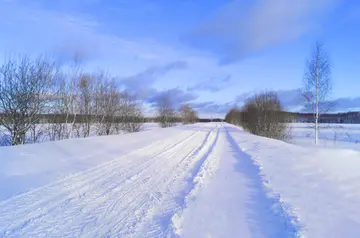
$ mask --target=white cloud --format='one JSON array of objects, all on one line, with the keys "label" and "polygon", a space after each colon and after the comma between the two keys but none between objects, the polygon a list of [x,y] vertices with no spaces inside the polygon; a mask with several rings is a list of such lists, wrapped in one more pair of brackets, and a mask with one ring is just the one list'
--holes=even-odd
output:
[{"label": "white cloud", "polygon": [[298,39],[301,36],[321,26],[321,24],[329,11],[341,0],[260,0],[253,3],[244,4],[244,1],[236,0],[229,3],[223,8],[218,13],[214,18],[208,21],[197,29],[194,36],[202,38],[210,37],[226,45],[226,51],[224,61],[234,61],[240,59],[260,50],[266,49],[267,47]]},{"label": "white cloud", "polygon": [[200,82],[194,85],[187,88],[190,91],[208,91],[214,93],[214,92],[218,92],[230,86],[231,85],[230,78],[231,80],[231,75],[225,75],[227,76],[215,77],[211,77],[208,79]]},{"label": "white cloud", "polygon": [[154,93],[157,93],[153,86],[156,80],[157,80],[161,77],[165,76],[169,72],[175,70],[183,70],[187,69],[187,63],[184,61],[175,61],[162,66],[156,66],[150,67],[145,70],[134,75],[123,78],[119,82],[128,92],[141,99],[148,99],[148,97],[152,97]]},{"label": "white cloud", "polygon": [[[0,39],[0,54],[24,53],[33,55],[40,54],[49,54],[54,56],[57,60],[64,64],[78,56],[84,62],[83,67],[87,70],[93,70],[99,68],[106,70],[115,75],[120,76],[132,75],[154,65],[162,65],[170,62],[182,60],[189,56],[189,52],[184,52],[173,47],[148,38],[137,39],[131,38],[126,38],[114,32],[111,34],[104,32],[103,26],[104,22],[99,22],[91,16],[82,14],[75,15],[69,12],[50,10],[45,8],[40,4],[26,4],[15,1],[13,2],[0,2],[0,29],[2,29],[2,36]],[[1,57],[0,62],[5,57]]]}]

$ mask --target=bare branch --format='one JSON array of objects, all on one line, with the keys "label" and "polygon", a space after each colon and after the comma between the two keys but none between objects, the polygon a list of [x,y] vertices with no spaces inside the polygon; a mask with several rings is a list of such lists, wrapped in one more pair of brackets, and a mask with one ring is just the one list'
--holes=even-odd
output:
[{"label": "bare branch", "polygon": [[302,93],[304,100],[304,105],[306,110],[313,112],[314,116],[315,130],[315,143],[318,144],[318,129],[319,117],[324,113],[328,112],[334,105],[328,101],[330,95],[332,90],[331,73],[331,66],[329,57],[323,47],[323,44],[317,42],[313,50],[312,54],[311,59],[307,61],[306,67],[306,71],[304,77],[304,84],[303,88]]}]

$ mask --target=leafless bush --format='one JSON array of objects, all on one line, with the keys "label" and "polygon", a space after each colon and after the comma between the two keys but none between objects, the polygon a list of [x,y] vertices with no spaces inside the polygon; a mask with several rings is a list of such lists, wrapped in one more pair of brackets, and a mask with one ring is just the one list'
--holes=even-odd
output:
[{"label": "leafless bush", "polygon": [[242,125],[244,129],[254,134],[271,138],[284,140],[288,139],[289,133],[287,133],[287,124],[285,119],[282,113],[282,107],[280,102],[276,93],[272,92],[266,92],[255,95],[254,97],[247,100],[242,110],[243,112]]},{"label": "leafless bush", "polygon": [[226,121],[233,124],[240,125],[246,130],[253,134],[282,140],[290,140],[290,129],[287,124],[287,118],[285,113],[283,113],[281,104],[276,93],[272,92],[265,92],[256,95],[248,99],[245,104],[242,108],[241,111],[237,109],[232,109],[226,116]]},{"label": "leafless bush", "polygon": [[27,56],[22,56],[20,57],[15,57],[8,60],[0,67],[0,113],[5,114],[0,119],[0,125],[6,128],[11,136],[11,144],[14,145],[24,144],[26,141],[26,135],[29,130],[33,128],[33,139],[37,138],[35,125],[39,122],[39,115],[45,111],[46,111],[52,93],[51,88],[56,72],[54,65],[54,63],[42,57],[36,59],[32,59]]},{"label": "leafless bush", "polygon": [[192,109],[188,104],[185,104],[181,106],[179,111],[181,119],[183,124],[192,124],[198,121],[198,119],[197,112]]}]

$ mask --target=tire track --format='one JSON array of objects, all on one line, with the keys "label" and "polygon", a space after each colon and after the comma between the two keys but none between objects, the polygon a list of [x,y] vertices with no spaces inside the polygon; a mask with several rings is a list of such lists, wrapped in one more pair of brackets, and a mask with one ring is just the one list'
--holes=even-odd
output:
[{"label": "tire track", "polygon": [[187,206],[188,200],[193,199],[196,195],[196,193],[201,186],[204,179],[208,179],[207,174],[210,173],[214,173],[218,166],[219,157],[214,156],[213,152],[216,145],[219,139],[220,130],[222,130],[222,125],[221,128],[217,128],[216,133],[214,137],[206,147],[204,147],[202,151],[198,153],[199,159],[193,169],[192,175],[189,179],[189,183],[187,187],[181,195],[180,200],[180,206],[173,210],[170,219],[167,223],[168,223],[168,227],[160,237],[175,237],[179,236],[179,233],[182,226],[182,219],[183,213]]},{"label": "tire track", "polygon": [[[182,208],[182,199],[192,187],[195,178],[211,153],[219,135],[219,128],[216,127],[207,132],[200,129],[191,133],[187,130],[172,138],[156,142],[146,147],[114,160],[19,196],[0,203],[0,233],[7,237],[50,236],[75,237],[84,236],[135,236],[144,228],[148,228],[148,234],[166,236],[169,230],[169,223],[173,214]],[[166,226],[160,222],[168,222]],[[157,209],[161,213],[154,213]]]},{"label": "tire track", "polygon": [[[86,171],[61,180],[52,184],[42,187],[19,196],[0,203],[0,221],[5,221],[13,217],[13,212],[20,211],[16,220],[11,222],[10,225],[5,226],[6,222],[1,222],[0,224],[4,224],[0,228],[4,235],[9,235],[18,230],[21,230],[25,227],[55,210],[56,209],[60,209],[66,206],[70,203],[76,200],[82,199],[90,189],[92,189],[95,184],[99,185],[100,179],[109,176],[109,169],[112,173],[110,175],[115,173],[122,174],[126,179],[126,174],[133,171],[134,168],[144,167],[150,163],[156,156],[160,155],[173,148],[194,136],[195,132],[184,139],[182,138],[188,133],[184,132],[177,136],[179,141],[175,143],[165,140],[156,142],[151,145],[122,157],[96,167]],[[130,160],[123,164],[124,159],[129,158],[137,154],[145,153],[152,148],[155,148],[151,156],[146,159],[140,157],[136,161]],[[112,168],[124,166],[119,172]],[[44,194],[52,194],[39,200],[38,199]],[[46,207],[51,201],[51,208]],[[130,171],[128,166],[128,164],[132,165]],[[166,144],[164,146],[160,146],[162,142]],[[39,209],[44,206],[45,208]]]},{"label": "tire track", "polygon": [[[128,195],[128,196],[137,198],[127,204],[123,204],[124,210],[113,209],[117,211],[111,218],[117,218],[111,223],[104,226],[103,230],[96,234],[99,236],[114,236],[118,237],[134,235],[139,227],[149,219],[149,211],[154,209],[154,207],[160,203],[168,194],[174,196],[172,190],[177,189],[172,186],[174,181],[179,179],[176,171],[184,171],[183,163],[193,160],[198,151],[207,143],[209,136],[212,132],[211,130],[206,136],[202,143],[194,149],[192,143],[188,143],[181,151],[177,151],[175,156],[169,159],[174,161],[177,157],[177,161],[170,171],[168,166],[164,167],[163,172],[164,176],[159,176],[160,172],[156,172],[153,180],[149,180],[145,183],[141,183],[136,190],[132,190],[135,194]],[[138,216],[132,216],[132,214],[126,214],[124,209],[137,212]],[[110,232],[104,233],[103,231],[108,231],[108,227],[114,227]],[[145,188],[151,188],[150,190]],[[166,190],[170,190],[167,193]],[[131,209],[127,208],[131,207]]]},{"label": "tire track", "polygon": [[[130,213],[126,213],[133,204],[141,206],[148,201],[152,201],[154,197],[151,192],[147,188],[154,189],[157,183],[161,183],[164,178],[160,175],[167,174],[171,174],[171,169],[177,166],[176,156],[179,150],[186,151],[190,148],[191,143],[187,140],[179,147],[177,147],[158,157],[157,163],[146,169],[141,170],[141,171],[134,180],[122,187],[117,187],[118,189],[113,191],[110,198],[105,201],[98,207],[96,209],[98,213],[97,217],[101,219],[100,224],[97,224],[100,234],[104,234],[103,230],[108,231],[109,227],[113,227],[117,224],[126,224],[126,220],[135,214],[132,213],[137,209],[130,209]],[[144,191],[148,193],[144,200],[141,200],[141,196]],[[149,183],[155,178],[160,178],[151,184]],[[91,230],[95,228],[86,224],[83,227],[90,227]],[[109,223],[116,223],[113,225],[109,225]],[[94,215],[90,213],[87,215],[91,216]],[[129,203],[125,203],[128,199]]]}]

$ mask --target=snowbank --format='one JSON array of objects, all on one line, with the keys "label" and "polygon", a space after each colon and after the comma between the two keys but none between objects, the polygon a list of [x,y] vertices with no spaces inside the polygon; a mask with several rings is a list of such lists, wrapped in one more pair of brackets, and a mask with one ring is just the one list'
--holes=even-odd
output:
[{"label": "snowbank", "polygon": [[269,189],[269,196],[274,196],[278,198],[289,216],[292,216],[294,224],[299,227],[299,233],[305,237],[357,237],[360,232],[360,207],[359,203],[360,197],[360,152],[352,150],[308,148],[293,145],[278,141],[251,135],[239,130],[234,129],[231,133],[239,147],[253,159],[254,163],[260,167],[261,174],[264,186]]}]

